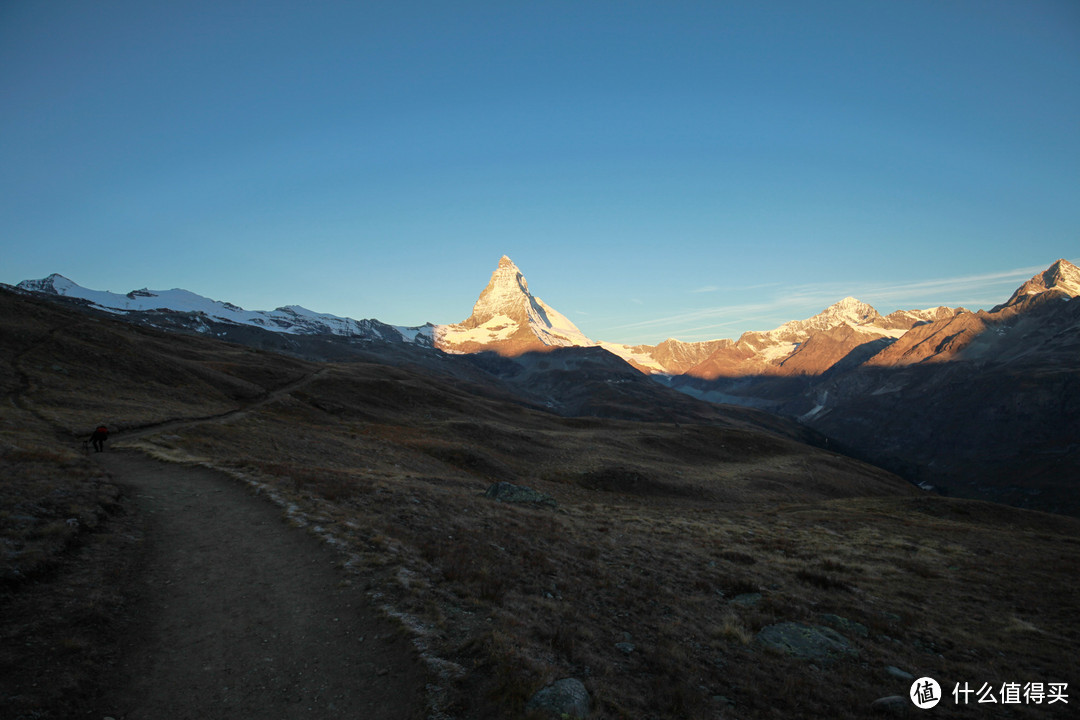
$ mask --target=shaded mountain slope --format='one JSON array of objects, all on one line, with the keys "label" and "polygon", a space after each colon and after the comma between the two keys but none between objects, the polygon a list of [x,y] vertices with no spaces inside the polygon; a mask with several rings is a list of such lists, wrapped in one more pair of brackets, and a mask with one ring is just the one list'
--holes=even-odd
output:
[{"label": "shaded mountain slope", "polygon": [[948,493],[1073,514],[1080,513],[1075,477],[1080,476],[1080,414],[1080,303],[1076,299],[1078,269],[1062,259],[1020,287],[1007,302],[989,311],[962,311],[913,326],[899,338],[858,345],[851,341],[852,329],[837,328],[807,339],[784,364],[795,362],[806,352],[839,359],[824,373],[785,378],[765,375],[707,381],[683,376],[669,380],[672,385],[705,399],[742,402],[791,416],[829,437],[841,449]]},{"label": "shaded mountain slope", "polygon": [[[1053,474],[1070,471],[1077,448],[1067,431],[1049,431],[1044,427],[1070,427],[1043,413],[1059,396],[1067,410],[1077,404],[1074,386],[1076,326],[1066,313],[1051,310],[1080,293],[1080,269],[1061,259],[1019,287],[1008,301],[988,312],[949,308],[899,311],[886,316],[854,298],[846,298],[810,318],[787,323],[771,331],[745,333],[740,339],[630,347],[594,342],[530,292],[521,271],[504,256],[466,322],[433,330],[433,337],[454,355],[435,352],[403,337],[399,329],[372,321],[352,322],[353,332],[309,332],[227,320],[229,309],[137,310],[145,302],[157,302],[149,291],[107,301],[135,304],[122,315],[126,320],[224,339],[313,360],[360,360],[393,365],[453,379],[475,395],[506,400],[567,416],[581,415],[649,421],[692,422],[763,429],[819,445],[826,434],[835,446],[947,490],[1050,509],[1072,507],[1068,486]],[[84,306],[110,295],[83,291],[59,292],[56,278],[22,284],[24,291]],[[770,411],[800,420],[810,431],[766,414],[731,408],[730,403]],[[656,375],[663,385],[648,383],[642,373],[677,370],[681,375]],[[206,300],[169,290],[202,308]],[[670,393],[673,387],[696,399],[692,400]]]},{"label": "shaded mountain slope", "polygon": [[[48,510],[42,499],[77,489],[82,419],[109,415],[112,391],[122,390],[124,416],[139,417],[137,432],[121,422],[109,451],[125,445],[170,461],[213,466],[280,504],[292,524],[304,525],[334,548],[354,591],[392,617],[429,663],[428,716],[487,718],[523,717],[528,698],[555,678],[581,677],[592,697],[591,713],[598,720],[645,716],[666,720],[737,713],[748,720],[788,717],[864,718],[873,698],[905,692],[908,686],[883,671],[889,665],[936,677],[1035,678],[1045,682],[1080,683],[1071,661],[1078,636],[1074,613],[1080,530],[1072,519],[928,495],[886,472],[745,424],[561,416],[491,385],[463,379],[479,368],[452,364],[462,375],[426,369],[441,355],[423,355],[415,365],[362,362],[319,364],[206,339],[142,329],[109,318],[97,320],[33,300],[0,293],[2,337],[16,343],[3,357],[9,401],[0,419],[18,438],[2,451],[10,479],[28,478],[31,465],[54,484],[43,496],[6,497],[11,515]],[[53,678],[84,658],[83,667],[107,667],[117,654],[89,650],[108,646],[110,624],[127,606],[93,597],[94,615],[83,615],[84,604],[56,601],[51,633],[12,628],[15,604],[33,607],[42,596],[72,597],[67,571],[56,570],[47,584],[20,585],[0,598],[4,657],[31,679],[45,667]],[[836,626],[851,650],[821,673],[820,665],[765,648],[756,640],[780,622]],[[106,541],[120,558],[131,549],[120,521],[141,511],[121,495],[120,510],[105,510],[93,529],[42,516],[50,532],[3,539],[26,543],[70,529],[79,542]],[[525,485],[551,496],[556,505],[518,505],[491,500],[482,493],[495,479]],[[543,354],[557,364],[609,362],[560,352]],[[4,543],[5,561],[27,558],[29,548]],[[116,584],[124,566],[107,565],[99,576]],[[517,373],[541,372],[527,356]],[[4,685],[3,701],[28,688]],[[1019,707],[1017,718],[1037,718],[1036,709]],[[36,547],[47,560],[67,551]]]},{"label": "shaded mountain slope", "polygon": [[[103,347],[122,347],[129,362],[118,370],[105,366],[85,379],[87,389],[110,395],[109,411],[97,419],[72,404],[67,414],[88,427],[103,421],[120,428],[146,424],[146,409],[135,399],[154,392],[176,417],[210,415],[234,402],[258,397],[267,383],[279,383],[311,371],[313,361],[367,362],[403,368],[476,395],[514,403],[565,416],[591,416],[645,421],[696,422],[777,432],[803,442],[822,444],[819,435],[788,420],[738,406],[720,407],[658,385],[620,359],[598,347],[560,347],[506,357],[493,353],[450,355],[415,344],[328,335],[289,334],[202,318],[210,333],[192,331],[186,323],[161,328],[165,315],[157,314],[153,328],[136,321],[133,334],[116,320],[132,321],[131,315],[119,318],[76,303],[74,314],[57,316],[52,322],[72,328],[61,346],[58,338],[51,349],[57,373],[74,371],[66,367],[64,358],[100,356]],[[188,392],[199,387],[201,368],[153,356],[157,344],[168,340],[158,329],[181,332],[190,339],[190,348],[222,347],[231,360],[212,364],[243,375],[224,379],[233,386],[227,391]],[[118,392],[103,389],[118,381],[118,372],[137,379]],[[254,384],[246,379],[248,373],[263,373]],[[17,303],[13,293],[0,293],[8,303]],[[92,348],[83,345],[96,337],[101,341]],[[240,345],[215,344],[224,339]],[[13,315],[20,314],[15,305],[9,306]],[[271,363],[265,359],[283,354]],[[169,372],[155,374],[156,367]],[[42,388],[51,384],[42,378]]]},{"label": "shaded mountain slope", "polygon": [[[634,452],[627,454],[626,436],[680,436],[682,424],[701,425],[719,442],[733,432],[751,447],[771,447],[782,456],[805,456],[808,462],[844,462],[798,441],[817,437],[789,421],[749,409],[704,403],[658,385],[600,348],[573,348],[512,358],[474,356],[454,357],[426,351],[421,361],[397,365],[359,361],[328,366],[197,336],[174,335],[108,318],[91,317],[7,292],[0,292],[5,318],[4,347],[21,385],[13,390],[19,403],[73,438],[103,422],[122,438],[126,432],[157,423],[227,416],[236,408],[273,399],[274,388],[297,384],[290,396],[307,404],[303,423],[341,422],[409,425],[408,438],[428,438],[419,446],[411,439],[394,452],[411,453],[424,464],[430,460],[423,443],[445,444],[443,423],[508,424],[520,427],[524,455],[535,458],[539,448],[569,443],[584,456],[600,456],[633,464]],[[490,466],[505,464],[520,476],[534,476],[538,469],[532,459],[523,465],[515,452],[490,456]],[[679,450],[666,458],[649,449],[647,462],[675,466],[686,460],[684,442],[663,443]],[[582,467],[580,456],[568,457],[564,447],[543,464],[545,468]],[[725,443],[725,456],[738,458],[740,443]],[[488,457],[481,433],[471,454]],[[850,472],[880,475],[875,470],[856,462]],[[582,427],[596,429],[586,442],[580,439]],[[898,480],[888,492],[907,492]],[[583,424],[575,416],[595,418]]]},{"label": "shaded mountain slope", "polygon": [[869,364],[818,383],[806,399],[788,402],[782,409],[842,443],[851,452],[955,495],[994,499],[1015,505],[1080,514],[1080,434],[1080,366],[1080,303],[1051,296],[1027,296],[1009,312],[969,314],[926,327],[919,341],[907,345],[909,358],[923,345],[931,349],[922,361],[893,362],[886,366]]}]

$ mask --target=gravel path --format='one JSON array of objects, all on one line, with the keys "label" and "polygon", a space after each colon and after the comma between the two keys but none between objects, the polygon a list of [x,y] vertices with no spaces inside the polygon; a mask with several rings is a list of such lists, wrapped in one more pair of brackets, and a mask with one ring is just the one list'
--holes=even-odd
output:
[{"label": "gravel path", "polygon": [[135,589],[138,617],[123,644],[123,661],[118,666],[111,715],[118,720],[252,718],[279,720],[294,718],[409,719],[422,717],[425,672],[406,635],[368,606],[363,592],[348,585],[329,550],[306,532],[289,527],[278,508],[253,494],[236,481],[208,470],[158,462],[137,453],[120,451],[97,456],[118,482],[131,488],[147,534],[141,573]]}]

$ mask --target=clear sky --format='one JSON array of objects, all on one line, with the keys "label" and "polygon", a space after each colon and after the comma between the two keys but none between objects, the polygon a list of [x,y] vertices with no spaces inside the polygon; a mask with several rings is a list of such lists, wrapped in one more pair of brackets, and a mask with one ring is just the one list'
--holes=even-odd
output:
[{"label": "clear sky", "polygon": [[559,2],[283,2],[275,1],[0,2],[0,281],[13,283],[58,272],[87,287],[118,292],[179,287],[255,310],[296,303],[314,310],[405,325],[462,321],[504,253],[524,271],[533,292],[597,340],[629,342],[729,337],[811,315],[849,294],[882,311],[941,304],[989,307],[1057,258],[1080,259],[1080,3],[1073,0],[950,0]]}]

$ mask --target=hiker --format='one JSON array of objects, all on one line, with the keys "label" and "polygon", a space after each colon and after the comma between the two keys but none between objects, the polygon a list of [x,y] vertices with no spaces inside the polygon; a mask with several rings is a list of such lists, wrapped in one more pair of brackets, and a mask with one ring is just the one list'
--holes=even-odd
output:
[{"label": "hiker", "polygon": [[93,445],[95,452],[103,452],[104,444],[108,437],[108,428],[102,424],[96,428],[89,438],[89,440]]}]

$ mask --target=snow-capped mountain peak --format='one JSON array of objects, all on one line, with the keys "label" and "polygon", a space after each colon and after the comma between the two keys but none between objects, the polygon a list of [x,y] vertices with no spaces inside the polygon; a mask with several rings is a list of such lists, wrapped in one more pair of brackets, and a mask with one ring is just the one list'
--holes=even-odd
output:
[{"label": "snow-capped mountain peak", "polygon": [[1072,296],[1080,296],[1080,268],[1064,259],[1059,259],[1044,272],[1036,276],[1029,282],[1038,284],[1044,289],[1058,289]]},{"label": "snow-capped mountain peak", "polygon": [[123,294],[85,288],[57,273],[45,278],[20,282],[16,288],[29,292],[60,296],[82,301],[96,309],[119,315],[177,313],[191,314],[193,318],[188,325],[201,332],[209,332],[207,322],[258,327],[272,332],[299,335],[325,334],[364,339],[375,339],[431,345],[432,326],[414,327],[395,327],[373,320],[359,320],[311,311],[297,305],[285,306],[272,311],[249,311],[231,303],[214,300],[183,289],[161,290],[139,289]]},{"label": "snow-capped mountain peak", "polygon": [[57,273],[53,273],[45,278],[36,280],[27,280],[19,283],[17,287],[24,290],[49,294],[62,295],[68,295],[71,290],[79,287],[77,284],[64,276]]},{"label": "snow-capped mountain peak", "polygon": [[807,319],[791,321],[770,331],[745,333],[743,340],[770,343],[776,342],[791,343],[801,343],[814,333],[826,331],[837,326],[846,325],[856,328],[871,325],[881,318],[876,309],[869,305],[849,296],[828,307],[821,312]]},{"label": "snow-capped mountain peak", "polygon": [[1011,297],[1002,307],[1007,307],[1013,305],[1029,296],[1051,291],[1060,292],[1069,297],[1080,296],[1080,268],[1064,259],[1059,259],[1043,272],[1037,274],[1018,288]]},{"label": "snow-capped mountain peak", "polygon": [[481,293],[473,308],[472,315],[461,324],[467,328],[475,328],[499,316],[505,316],[518,321],[526,321],[530,312],[539,313],[538,303],[529,291],[527,282],[520,270],[505,254],[501,259],[488,284]]},{"label": "snow-capped mountain peak", "polygon": [[848,296],[827,308],[816,317],[828,318],[853,325],[861,325],[881,317],[875,308],[853,297]]},{"label": "snow-capped mountain peak", "polygon": [[586,337],[570,320],[533,295],[523,274],[510,258],[504,255],[475,304],[470,317],[458,324],[437,326],[435,333],[436,347],[448,352],[462,353],[490,350],[508,355],[563,346],[595,346],[595,342]]},{"label": "snow-capped mountain peak", "polygon": [[1080,268],[1064,259],[1059,259],[1050,269],[1052,276],[1053,287],[1058,287],[1073,296],[1080,296]]}]

